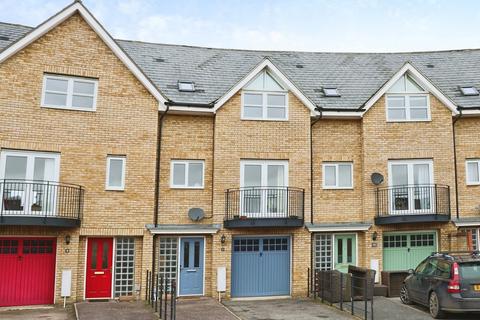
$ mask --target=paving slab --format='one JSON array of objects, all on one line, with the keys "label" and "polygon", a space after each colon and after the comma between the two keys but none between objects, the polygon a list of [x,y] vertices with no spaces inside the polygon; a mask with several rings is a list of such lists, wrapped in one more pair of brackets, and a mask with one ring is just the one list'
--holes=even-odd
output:
[{"label": "paving slab", "polygon": [[312,300],[306,299],[280,299],[278,300],[257,300],[247,301],[241,300],[225,301],[224,305],[228,307],[231,311],[244,320],[312,320],[327,319],[344,320],[359,319],[332,307],[328,306]]},{"label": "paving slab", "polygon": [[84,302],[76,303],[75,305],[77,312],[78,320],[93,320],[91,319],[100,320],[158,320],[158,316],[154,314],[153,310],[142,301],[134,301],[130,302],[126,301],[119,302],[115,301],[107,302],[90,302]]},{"label": "paving slab", "polygon": [[14,308],[0,308],[0,319],[5,320],[30,320],[34,319],[45,320],[76,320],[75,313],[71,305],[65,309],[55,306],[56,307],[39,308],[33,307],[13,309]]},{"label": "paving slab", "polygon": [[239,318],[233,314],[223,305],[216,300],[212,298],[206,298],[189,299],[177,299],[177,320],[238,320]]}]

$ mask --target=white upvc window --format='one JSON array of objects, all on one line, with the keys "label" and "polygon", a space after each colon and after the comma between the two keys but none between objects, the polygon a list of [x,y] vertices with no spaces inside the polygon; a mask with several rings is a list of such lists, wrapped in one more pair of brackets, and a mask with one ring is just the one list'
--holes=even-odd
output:
[{"label": "white upvc window", "polygon": [[466,184],[469,185],[480,185],[480,159],[469,159],[471,160],[466,160]]},{"label": "white upvc window", "polygon": [[332,162],[327,162],[323,164],[323,189],[353,189],[353,162],[340,162],[336,163]]},{"label": "white upvc window", "polygon": [[204,189],[204,160],[171,160],[171,178],[170,187],[173,188],[198,189]]},{"label": "white upvc window", "polygon": [[387,121],[392,122],[424,121],[430,121],[431,117],[430,112],[430,107],[429,94],[420,86],[407,74],[405,74],[390,88],[386,96],[386,107]]},{"label": "white upvc window", "polygon": [[98,87],[98,80],[94,79],[50,74],[45,74],[43,79],[42,102],[42,107],[55,108],[85,111],[95,111]]},{"label": "white upvc window", "polygon": [[243,88],[242,97],[242,105],[241,118],[247,120],[270,120],[277,121],[288,120],[288,96],[287,91],[265,70],[251,81]]},{"label": "white upvc window", "polygon": [[126,160],[126,156],[114,156],[112,155],[107,157],[106,180],[106,190],[115,190],[120,191],[125,189],[125,182]]}]

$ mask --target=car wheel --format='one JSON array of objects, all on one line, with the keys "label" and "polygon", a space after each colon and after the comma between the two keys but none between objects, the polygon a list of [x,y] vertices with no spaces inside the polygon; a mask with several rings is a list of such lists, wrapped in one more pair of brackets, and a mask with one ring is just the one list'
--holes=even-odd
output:
[{"label": "car wheel", "polygon": [[412,300],[411,302],[409,295],[408,290],[405,284],[404,284],[401,289],[400,292],[400,299],[402,303],[408,305],[412,304]]},{"label": "car wheel", "polygon": [[444,317],[444,313],[441,309],[440,303],[437,294],[434,292],[433,291],[430,295],[429,300],[429,310],[432,317],[436,319],[440,319]]}]

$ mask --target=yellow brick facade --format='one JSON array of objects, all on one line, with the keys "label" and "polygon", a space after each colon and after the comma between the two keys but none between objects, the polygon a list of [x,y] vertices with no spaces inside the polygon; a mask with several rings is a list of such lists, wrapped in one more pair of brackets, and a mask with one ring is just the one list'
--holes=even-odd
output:
[{"label": "yellow brick facade", "polygon": [[[77,184],[85,187],[84,206],[81,228],[29,227],[0,227],[0,235],[31,236],[47,236],[57,238],[57,256],[55,298],[58,303],[62,302],[60,295],[61,270],[72,269],[72,295],[67,302],[79,300],[84,298],[85,246],[87,237],[107,237],[130,236],[135,237],[135,286],[140,289],[145,268],[151,268],[151,259],[142,258],[143,238],[146,224],[153,221],[155,154],[157,135],[157,117],[158,103],[80,16],[76,14],[1,64],[0,69],[1,88],[0,93],[0,148],[5,149],[56,152],[60,154],[60,182]],[[41,107],[41,96],[44,73],[50,73],[94,78],[98,79],[98,98],[95,112],[87,112],[45,108]],[[107,155],[126,155],[125,191],[105,191]],[[65,235],[71,235],[71,243],[66,246]],[[133,294],[139,298],[140,291]]]},{"label": "yellow brick facade", "polygon": [[[241,119],[241,92],[237,92],[214,115],[166,114],[163,126],[160,159],[159,225],[187,225],[198,224],[219,225],[220,230],[213,235],[199,234],[180,235],[175,233],[163,235],[170,237],[205,237],[205,274],[204,291],[206,295],[216,296],[216,271],[218,267],[227,267],[227,298],[231,296],[232,240],[238,236],[259,236],[278,235],[289,236],[291,243],[291,296],[307,295],[307,270],[312,264],[312,235],[307,228],[258,228],[228,229],[223,226],[225,211],[225,190],[240,187],[240,166],[242,160],[288,160],[288,186],[304,189],[304,221],[312,224],[354,223],[373,224],[368,231],[351,230],[346,232],[357,236],[357,265],[369,267],[372,259],[378,259],[382,268],[382,236],[386,232],[436,231],[440,250],[464,249],[465,235],[450,222],[376,226],[373,222],[376,214],[375,188],[370,179],[371,173],[380,172],[386,179],[380,187],[388,186],[388,160],[429,159],[433,161],[434,183],[450,186],[450,203],[452,216],[456,214],[454,149],[452,112],[430,94],[431,121],[395,123],[385,121],[385,97],[380,98],[361,119],[320,119],[311,129],[311,112],[292,92],[288,93],[289,121],[254,121]],[[135,242],[134,298],[144,298],[146,284],[145,271],[152,268],[153,250],[158,250],[160,240],[144,227],[154,222],[155,169],[158,119],[158,103],[102,41],[79,15],[75,15],[0,65],[0,124],[0,148],[5,149],[56,152],[60,154],[60,181],[78,184],[85,188],[84,209],[81,228],[23,227],[0,227],[0,236],[49,236],[57,239],[57,257],[55,299],[60,302],[60,285],[62,269],[71,269],[73,273],[72,292],[69,302],[83,299],[85,292],[85,260],[88,237],[133,237]],[[42,81],[45,73],[61,74],[97,78],[99,84],[97,106],[95,113],[41,108]],[[457,144],[459,207],[460,217],[479,217],[480,186],[467,186],[465,182],[465,159],[480,158],[480,135],[477,131],[479,119],[463,117],[455,124]],[[171,160],[204,160],[204,189],[177,189],[170,186]],[[353,188],[342,190],[322,189],[322,164],[327,162],[353,162]],[[105,191],[106,155],[126,155],[125,191]],[[205,210],[205,218],[198,222],[191,221],[187,213],[193,206]],[[311,159],[310,135],[312,131],[313,155]],[[64,238],[71,235],[71,243],[67,245]],[[313,181],[313,209],[310,195]],[[375,232],[378,240],[372,240]]]}]

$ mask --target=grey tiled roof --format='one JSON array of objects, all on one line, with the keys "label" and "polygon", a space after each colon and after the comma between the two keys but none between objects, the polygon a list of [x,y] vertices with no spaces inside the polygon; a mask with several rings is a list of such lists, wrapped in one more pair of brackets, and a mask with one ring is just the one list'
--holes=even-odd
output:
[{"label": "grey tiled roof", "polygon": [[[341,53],[262,51],[222,49],[147,43],[133,41],[117,40],[120,45],[169,99],[176,102],[209,103],[217,100],[258,64],[267,57],[312,101],[319,106],[327,108],[345,108],[352,109],[359,108],[392,76],[407,62],[411,63],[445,94],[458,105],[465,107],[480,107],[480,96],[462,96],[457,86],[472,85],[480,89],[480,50],[459,50],[432,52],[400,53]],[[0,41],[0,50],[29,31],[29,27],[0,23],[0,36],[9,36],[11,41]],[[178,80],[193,81],[198,92],[178,92],[177,87]],[[325,86],[337,87],[342,97],[324,97],[321,89]]]}]

